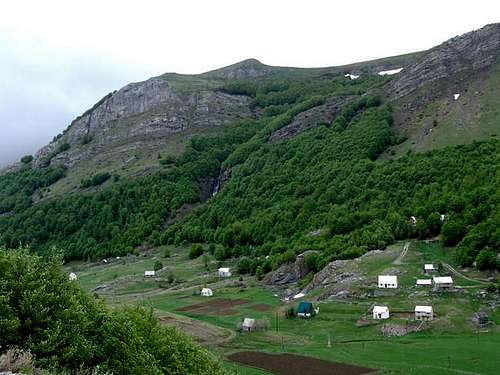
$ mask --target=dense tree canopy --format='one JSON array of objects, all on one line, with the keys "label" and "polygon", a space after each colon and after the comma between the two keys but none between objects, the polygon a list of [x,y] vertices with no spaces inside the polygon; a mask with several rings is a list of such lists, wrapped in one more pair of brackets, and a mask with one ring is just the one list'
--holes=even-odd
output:
[{"label": "dense tree canopy", "polygon": [[0,345],[3,351],[14,346],[29,351],[34,354],[40,367],[74,370],[99,366],[103,370],[115,374],[220,374],[224,373],[218,360],[175,329],[161,326],[150,310],[142,308],[130,308],[109,311],[103,304],[84,293],[77,284],[68,280],[68,276],[62,269],[62,257],[55,255],[47,261],[24,250],[9,250],[1,249],[0,254]]},{"label": "dense tree canopy", "polygon": [[[396,158],[378,157],[402,139],[393,133],[391,108],[378,97],[365,95],[368,90],[374,92],[387,79],[370,76],[353,81],[337,76],[323,75],[314,80],[273,78],[260,82],[238,81],[227,84],[222,90],[235,94],[250,95],[262,115],[258,120],[243,120],[229,126],[221,134],[192,137],[186,151],[178,157],[159,157],[159,171],[147,177],[114,179],[92,193],[69,195],[32,204],[32,193],[64,176],[64,168],[48,168],[32,169],[28,164],[18,172],[0,176],[0,215],[0,242],[10,248],[25,244],[42,254],[55,245],[65,248],[65,259],[91,259],[133,252],[140,245],[190,242],[218,243],[212,254],[219,260],[235,257],[246,257],[240,265],[242,272],[264,273],[283,262],[292,261],[297,253],[307,250],[319,250],[313,269],[319,269],[332,259],[356,257],[369,250],[383,248],[396,240],[441,235],[445,246],[457,246],[457,259],[464,267],[476,263],[479,268],[496,268],[500,243],[498,207],[500,190],[500,142],[494,140],[418,154],[410,153]],[[333,96],[350,96],[341,113],[329,124],[322,124],[292,139],[271,143],[267,140],[273,132],[291,123],[297,114],[320,105]],[[231,172],[231,179],[218,195],[176,224],[172,219],[183,205],[203,201],[203,191],[222,172]],[[106,181],[111,176],[99,173],[82,182],[82,187],[94,187]]]}]

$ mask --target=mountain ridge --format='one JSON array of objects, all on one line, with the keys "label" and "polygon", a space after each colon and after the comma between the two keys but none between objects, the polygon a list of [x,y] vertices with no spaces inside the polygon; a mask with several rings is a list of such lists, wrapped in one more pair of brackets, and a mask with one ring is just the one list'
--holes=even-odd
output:
[{"label": "mountain ridge", "polygon": [[[493,25],[452,40],[428,52],[358,65],[359,71],[344,68],[302,69],[269,67],[250,59],[200,76],[184,76],[171,73],[129,85],[106,96],[73,122],[68,129],[33,158],[24,158],[17,171],[0,177],[0,225],[6,246],[23,242],[43,251],[52,246],[64,246],[69,259],[115,256],[165,244],[188,242],[216,243],[225,246],[223,259],[257,252],[274,257],[274,264],[259,264],[267,270],[309,247],[320,250],[323,263],[335,257],[355,257],[369,250],[381,248],[399,239],[441,231],[434,218],[453,212],[458,233],[450,243],[464,246],[463,264],[470,264],[491,238],[475,246],[472,237],[497,220],[490,211],[496,198],[483,192],[497,185],[491,171],[497,161],[495,136],[500,119],[496,104],[500,89],[500,67],[497,49],[500,27]],[[468,205],[482,212],[475,220],[463,216],[463,208]],[[422,216],[422,228],[409,227],[408,216]],[[483,169],[481,182],[472,175],[472,159]],[[395,94],[394,87],[404,87],[405,95]],[[474,207],[485,199],[491,201],[487,207]],[[431,194],[431,184],[435,198],[429,202],[423,194]],[[380,197],[385,195],[392,205],[381,204]],[[462,153],[470,155],[468,159],[449,157]],[[325,234],[314,238],[306,234],[318,231]]]}]

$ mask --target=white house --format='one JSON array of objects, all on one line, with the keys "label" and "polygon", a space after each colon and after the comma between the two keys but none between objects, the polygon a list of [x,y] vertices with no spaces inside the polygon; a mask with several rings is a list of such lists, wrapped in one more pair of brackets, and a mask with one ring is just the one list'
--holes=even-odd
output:
[{"label": "white house", "polygon": [[433,264],[424,264],[424,271],[427,273],[431,273],[437,271],[437,267]]},{"label": "white house", "polygon": [[417,222],[417,218],[415,216],[411,216],[410,219],[410,223],[411,221],[412,225],[416,225]]},{"label": "white house", "polygon": [[208,297],[213,296],[213,292],[212,289],[208,288],[203,288],[201,291],[201,296],[205,296]]},{"label": "white house", "polygon": [[416,284],[418,286],[431,286],[432,284],[432,279],[417,279]]},{"label": "white house", "polygon": [[218,269],[218,273],[219,277],[230,277],[232,274],[230,270],[230,268],[223,267]]},{"label": "white house", "polygon": [[145,271],[144,272],[144,277],[154,277],[155,275],[155,271],[153,270],[147,270]]},{"label": "white house", "polygon": [[396,288],[398,287],[397,276],[383,275],[379,275],[378,278],[378,287],[381,288]]},{"label": "white house", "polygon": [[433,320],[434,315],[432,306],[416,306],[415,309],[415,319],[418,320]]},{"label": "white house", "polygon": [[389,308],[386,306],[374,306],[373,311],[373,319],[388,319],[390,315],[389,312]]},{"label": "white house", "polygon": [[446,215],[444,214],[440,214],[440,221],[443,222],[445,221],[446,217]]},{"label": "white house", "polygon": [[249,318],[244,318],[243,322],[241,327],[242,331],[246,331],[247,332],[252,331],[255,327],[255,319]]},{"label": "white house", "polygon": [[71,272],[69,275],[69,280],[72,281],[76,281],[77,279],[77,275],[75,273]]},{"label": "white house", "polygon": [[449,288],[453,286],[453,280],[451,276],[446,276],[442,277],[433,277],[433,281],[436,288]]}]

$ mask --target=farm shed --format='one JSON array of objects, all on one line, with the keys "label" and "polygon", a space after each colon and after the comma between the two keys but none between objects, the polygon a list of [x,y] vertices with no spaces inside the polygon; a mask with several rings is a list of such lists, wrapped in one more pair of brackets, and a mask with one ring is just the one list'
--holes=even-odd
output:
[{"label": "farm shed", "polygon": [[208,288],[203,288],[201,291],[201,296],[206,296],[208,297],[213,296],[213,292],[212,289]]},{"label": "farm shed", "polygon": [[299,317],[308,318],[314,315],[315,311],[313,307],[313,304],[309,302],[300,302],[300,303],[297,309],[297,316]]},{"label": "farm shed", "polygon": [[432,279],[417,279],[416,284],[418,286],[431,286],[432,284]]},{"label": "farm shed", "polygon": [[69,275],[69,279],[70,281],[74,281],[77,280],[77,275],[75,273],[71,272]]},{"label": "farm shed", "polygon": [[373,311],[373,319],[388,319],[390,315],[389,312],[389,308],[386,306],[374,306]]},{"label": "farm shed", "polygon": [[144,272],[144,277],[154,277],[155,275],[155,271],[153,270],[147,270],[145,271]]},{"label": "farm shed", "polygon": [[436,288],[449,288],[453,286],[453,281],[452,277],[448,276],[443,276],[445,277],[434,277],[433,280],[434,284]]},{"label": "farm shed", "polygon": [[418,320],[433,320],[434,315],[433,314],[433,307],[431,306],[416,306],[415,309],[415,319]]},{"label": "farm shed", "polygon": [[244,319],[241,326],[242,331],[250,332],[251,331],[255,329],[255,319],[249,318],[244,318]]},{"label": "farm shed", "polygon": [[437,267],[433,264],[424,264],[424,269],[425,273],[432,273],[436,271],[437,271]]},{"label": "farm shed", "polygon": [[218,273],[219,277],[230,277],[232,274],[230,270],[230,268],[223,267],[218,269]]},{"label": "farm shed", "polygon": [[378,287],[381,288],[396,288],[398,287],[397,276],[383,275],[379,275],[378,278]]}]

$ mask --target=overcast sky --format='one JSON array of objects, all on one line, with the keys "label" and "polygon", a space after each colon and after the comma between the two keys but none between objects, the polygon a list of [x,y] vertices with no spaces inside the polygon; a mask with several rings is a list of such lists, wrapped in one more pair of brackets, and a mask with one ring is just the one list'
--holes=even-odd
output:
[{"label": "overcast sky", "polygon": [[376,1],[264,0],[240,1],[236,0],[102,1],[87,0],[41,1],[2,1],[0,16],[0,166],[16,160],[22,155],[33,153],[66,127],[70,121],[106,94],[132,81],[139,81],[165,72],[198,73],[227,65],[251,57],[270,65],[310,67],[338,65],[427,49],[449,38],[500,20],[500,2],[489,0]]}]

